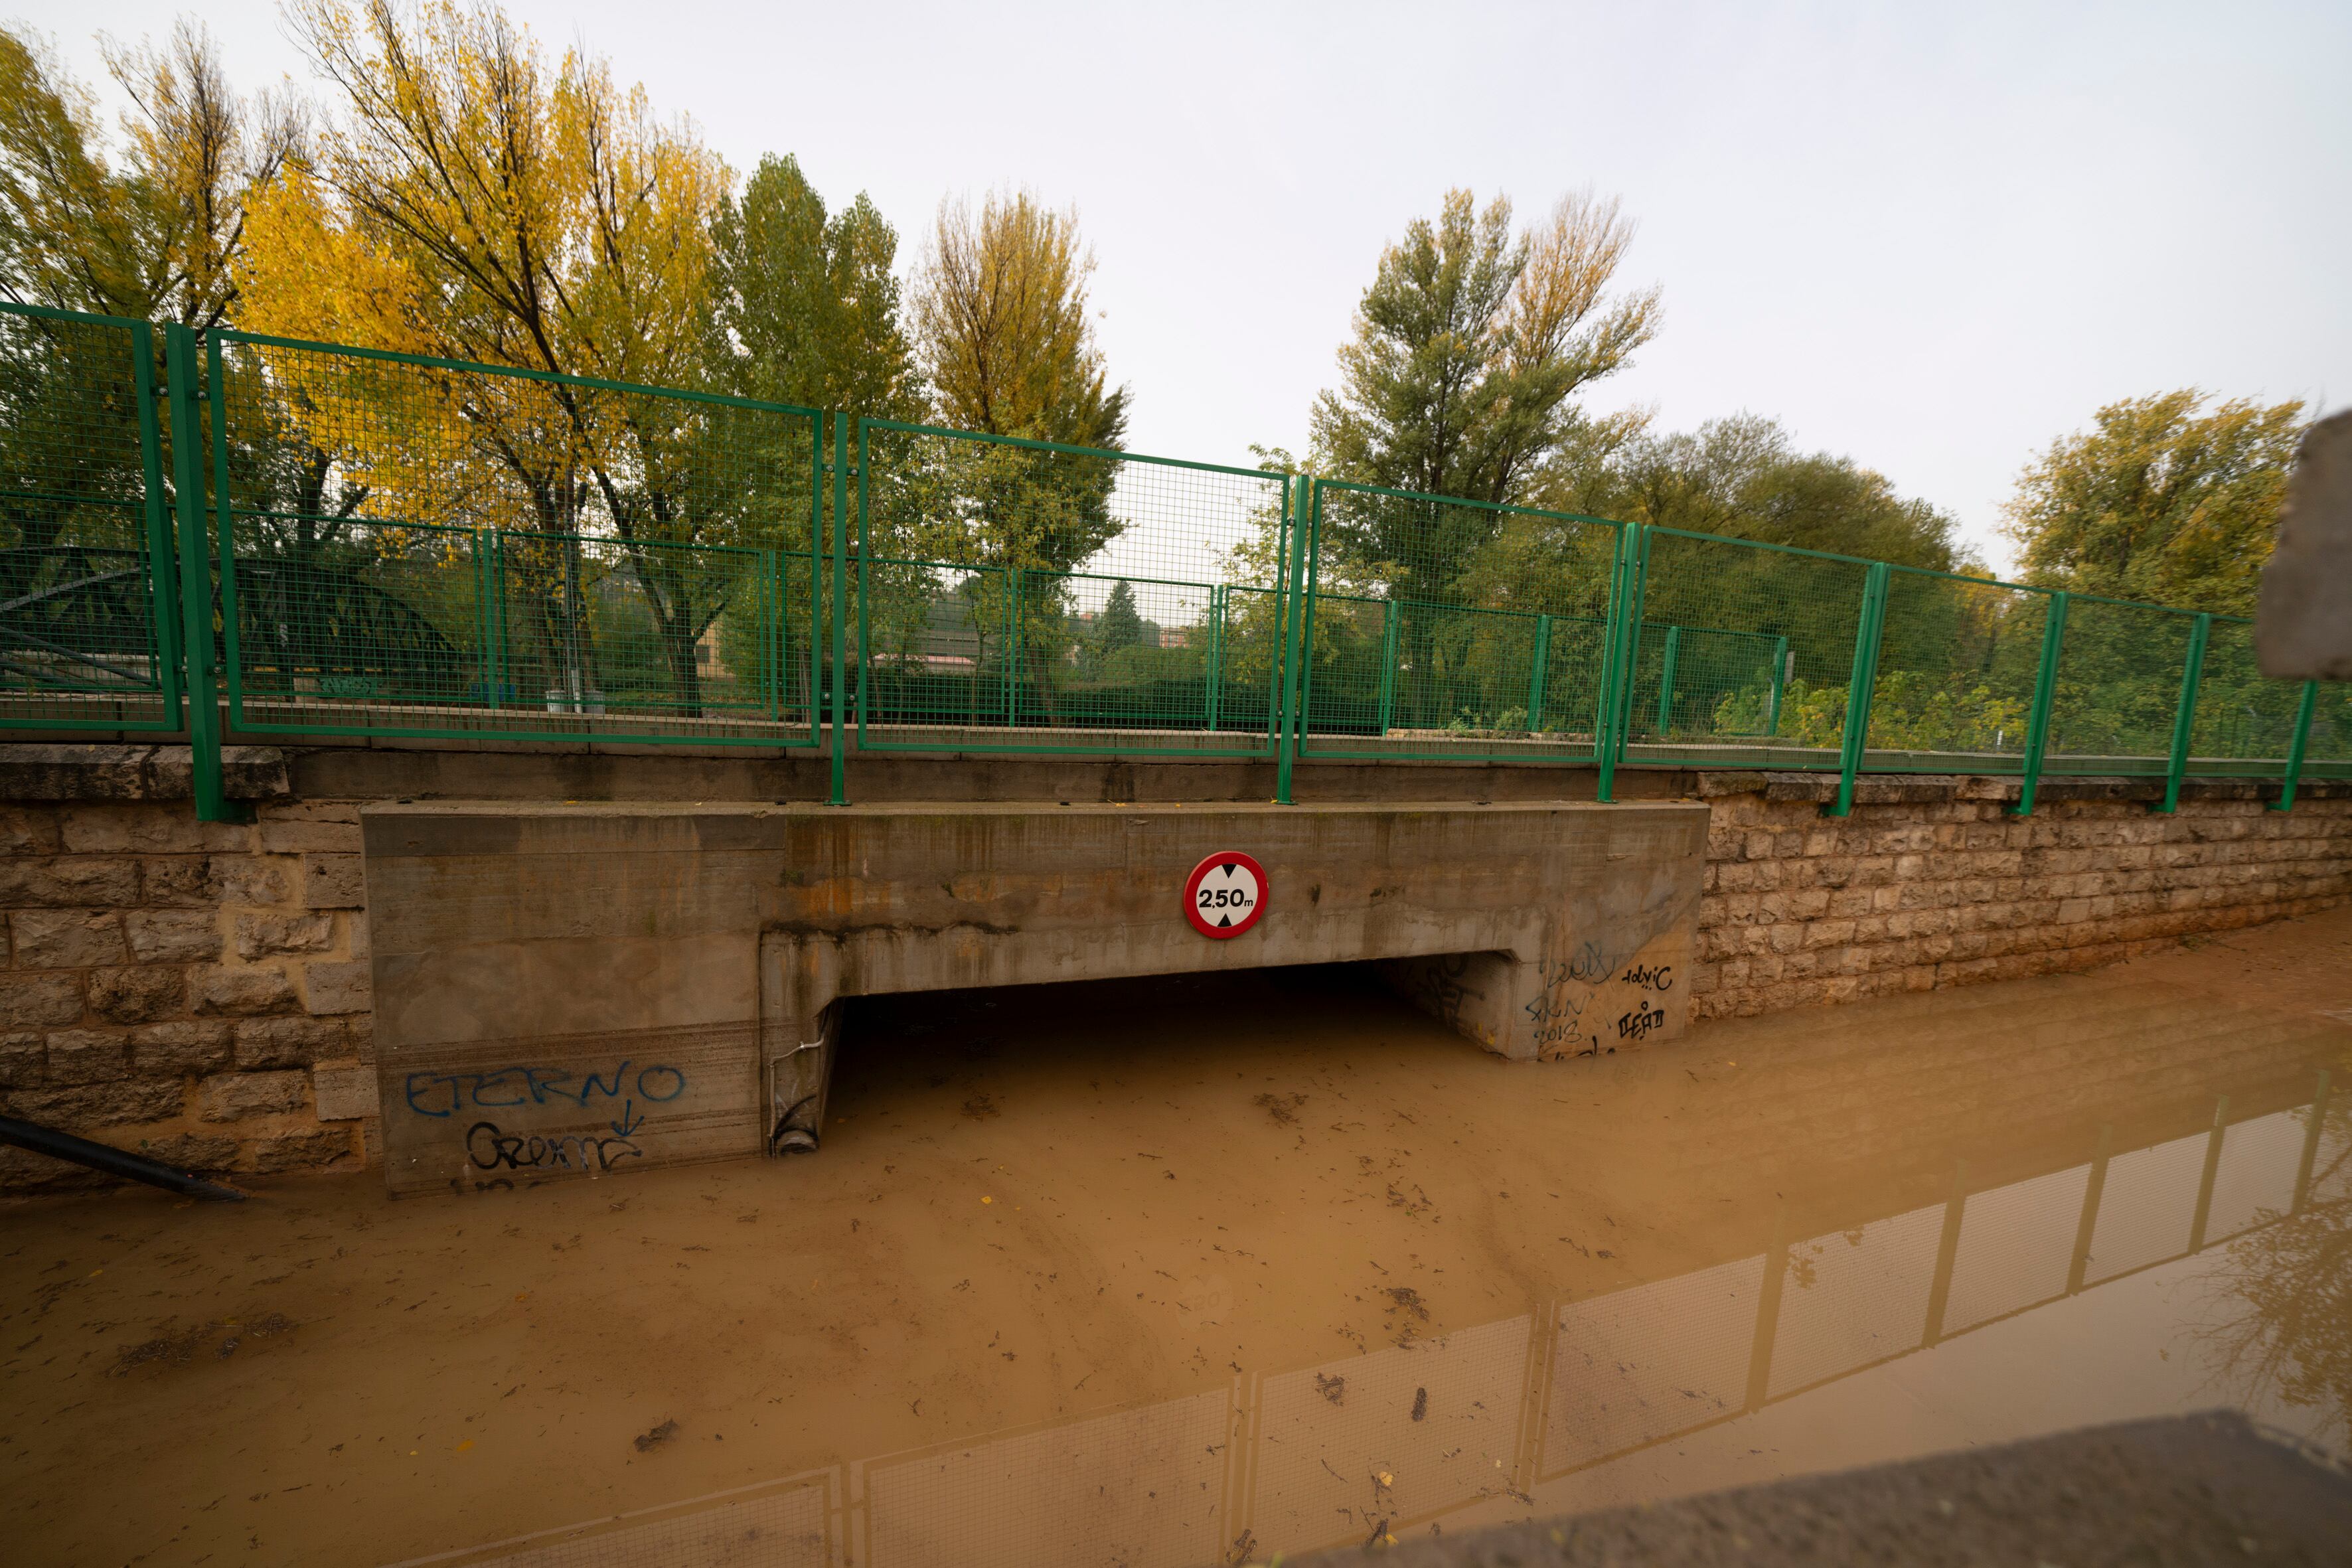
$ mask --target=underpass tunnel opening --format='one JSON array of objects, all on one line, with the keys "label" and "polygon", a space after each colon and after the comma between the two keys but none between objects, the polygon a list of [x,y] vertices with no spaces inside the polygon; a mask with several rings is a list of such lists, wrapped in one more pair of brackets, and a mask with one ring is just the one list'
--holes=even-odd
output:
[{"label": "underpass tunnel opening", "polygon": [[998,1121],[1017,1110],[1024,1126],[1036,1115],[1120,1118],[1121,1107],[1157,1106],[1219,1082],[1247,1090],[1241,1101],[1281,1122],[1306,1082],[1343,1075],[1372,1053],[1391,1059],[1471,1058],[1510,1067],[1403,994],[1383,963],[1358,962],[999,987],[899,993],[841,999],[822,1112],[824,1140],[877,1125],[899,1137]]}]

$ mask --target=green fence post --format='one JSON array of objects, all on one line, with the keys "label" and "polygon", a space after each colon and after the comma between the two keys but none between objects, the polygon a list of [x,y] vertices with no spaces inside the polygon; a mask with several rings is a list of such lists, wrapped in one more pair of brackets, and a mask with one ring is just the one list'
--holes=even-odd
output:
[{"label": "green fence post", "polygon": [[2318,682],[2311,679],[2304,684],[2285,767],[2281,798],[2269,805],[2268,809],[2284,812],[2292,810],[2300,771],[2305,759],[2310,729],[2314,719],[2318,693]]},{"label": "green fence post", "polygon": [[1539,731],[1548,668],[1548,661],[1552,619],[1549,614],[1539,614],[1532,658],[1526,730],[1531,735]]},{"label": "green fence post", "polygon": [[1225,613],[1226,584],[1212,585],[1206,632],[1206,647],[1204,650],[1204,709],[1206,731],[1213,736],[1218,729],[1221,701],[1223,647]]},{"label": "green fence post", "polygon": [[[845,515],[847,505],[847,416],[837,411],[831,416],[833,423],[832,593],[828,611],[832,646],[830,777],[829,805],[845,805],[846,710],[846,568],[845,541]],[[863,461],[859,477],[861,510],[866,492]],[[861,550],[861,588],[865,563]],[[861,430],[861,458],[865,446]]]},{"label": "green fence post", "polygon": [[134,390],[140,426],[142,489],[142,523],[146,543],[148,606],[164,729],[180,728],[184,692],[180,598],[177,588],[172,521],[166,506],[163,460],[162,421],[158,407],[152,327],[142,321],[131,326]]},{"label": "green fence post", "polygon": [[1769,705],[1766,732],[1767,737],[1777,737],[1778,721],[1789,673],[1790,655],[1787,637],[1776,637],[1770,683]]},{"label": "green fence post", "polygon": [[2063,589],[2050,595],[2032,707],[2030,713],[2021,767],[2021,798],[2011,815],[2028,817],[2033,809],[2046,752],[2056,677],[2062,648],[2070,597]]},{"label": "green fence post", "polygon": [[1017,725],[1019,707],[1019,652],[1021,624],[1022,570],[1016,566],[1004,569],[1003,578],[1007,603],[1003,633],[1004,661],[1003,691],[1004,721],[1008,729]]},{"label": "green fence post", "polygon": [[1664,646],[1656,732],[1663,741],[1671,734],[1675,680],[1677,673],[1679,638],[1682,628],[1678,624],[1667,626]]},{"label": "green fence post", "polygon": [[2192,626],[2169,753],[2166,788],[2161,805],[2155,809],[2167,815],[2176,810],[2189,755],[2202,665],[2211,623],[2210,614],[2199,613]]},{"label": "green fence post", "polygon": [[169,398],[184,657],[194,802],[199,821],[234,821],[224,795],[213,628],[213,573],[209,559],[204,492],[205,473],[196,400],[196,344],[194,331],[184,324],[166,324],[167,394]]},{"label": "green fence post", "polygon": [[1633,670],[1637,662],[1641,584],[1646,567],[1646,538],[1641,525],[1628,522],[1620,529],[1617,567],[1612,576],[1608,630],[1604,637],[1602,690],[1596,729],[1596,798],[1603,803],[1612,801],[1615,772],[1625,747]]},{"label": "green fence post", "polygon": [[1867,573],[1851,677],[1841,760],[1841,776],[1835,800],[1822,808],[1823,815],[1845,817],[1852,810],[1855,778],[1864,756],[1879,646],[1891,571],[1886,563],[1874,563]]},{"label": "green fence post", "polygon": [[1283,634],[1282,668],[1276,693],[1278,707],[1276,804],[1293,805],[1294,756],[1297,747],[1300,718],[1294,707],[1297,691],[1299,647],[1304,639],[1306,559],[1313,546],[1311,520],[1311,480],[1301,475],[1286,488],[1286,510],[1291,514],[1287,530],[1290,543],[1286,599],[1287,609],[1280,623]]},{"label": "green fence post", "polygon": [[1377,716],[1380,735],[1385,737],[1391,726],[1392,719],[1401,616],[1399,604],[1393,598],[1383,601],[1383,631],[1381,647]]}]

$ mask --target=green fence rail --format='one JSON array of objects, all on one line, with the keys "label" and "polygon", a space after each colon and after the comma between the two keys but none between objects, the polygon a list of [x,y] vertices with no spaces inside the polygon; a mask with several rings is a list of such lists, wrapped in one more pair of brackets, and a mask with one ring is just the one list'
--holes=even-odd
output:
[{"label": "green fence rail", "polygon": [[851,750],[1272,760],[1282,801],[1298,759],[1587,763],[1606,800],[1622,766],[1802,769],[1836,774],[1832,814],[1850,811],[1861,774],[1915,771],[2016,775],[2022,814],[2053,774],[2135,774],[2162,781],[2162,811],[2199,775],[2275,780],[2280,810],[2307,777],[2352,777],[2352,687],[2263,679],[2246,621],[1601,518],[837,415],[801,407],[279,339],[0,305],[0,730],[188,734],[202,816],[225,816],[218,752],[236,735],[366,736],[827,749],[838,802]]}]

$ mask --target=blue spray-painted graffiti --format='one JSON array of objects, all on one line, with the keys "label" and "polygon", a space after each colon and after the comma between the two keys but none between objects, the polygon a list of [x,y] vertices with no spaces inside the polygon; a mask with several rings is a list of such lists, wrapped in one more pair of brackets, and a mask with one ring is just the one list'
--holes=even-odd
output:
[{"label": "blue spray-painted graffiti", "polygon": [[405,1099],[413,1114],[444,1120],[465,1110],[510,1109],[530,1105],[566,1104],[585,1109],[595,1097],[624,1100],[622,1121],[614,1125],[616,1133],[627,1137],[644,1119],[633,1111],[635,1098],[660,1104],[677,1099],[687,1089],[687,1075],[673,1066],[654,1063],[631,1071],[632,1063],[625,1059],[608,1075],[583,1074],[541,1066],[515,1066],[489,1072],[456,1074],[410,1073],[405,1081]]}]

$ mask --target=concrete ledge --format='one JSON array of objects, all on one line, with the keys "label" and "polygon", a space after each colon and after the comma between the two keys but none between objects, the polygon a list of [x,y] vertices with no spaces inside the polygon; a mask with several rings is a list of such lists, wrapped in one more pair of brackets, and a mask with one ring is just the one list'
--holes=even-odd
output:
[{"label": "concrete ledge", "polygon": [[[694,748],[556,748],[531,743],[427,742],[284,746],[233,745],[223,748],[227,796],[247,801],[304,799],[720,802],[817,802],[829,792],[829,760],[820,754]],[[1248,760],[892,754],[852,755],[849,798],[866,804],[930,802],[1100,804],[1265,802],[1275,792],[1275,763]],[[1296,784],[1300,804],[1592,801],[1597,772],[1587,763],[1301,760]],[[192,798],[192,752],[186,744],[0,741],[0,801],[174,802]],[[1761,795],[1769,801],[1832,801],[1839,779],[1832,773],[1629,765],[1617,772],[1619,801],[1635,802]],[[2016,801],[2021,782],[2013,775],[1874,773],[1857,777],[1855,801],[1863,805]],[[2164,792],[2161,777],[2044,774],[2037,790],[2040,802],[2155,802]],[[2280,780],[2189,776],[2183,784],[2184,801],[2275,800]],[[2352,798],[2352,779],[2304,778],[2298,799]]]},{"label": "concrete ledge", "polygon": [[[193,799],[193,752],[187,745],[160,744],[0,742],[0,799],[29,801],[105,802],[176,801]],[[272,800],[290,797],[294,792],[285,753],[274,747],[224,747],[225,791],[231,799]]]}]

